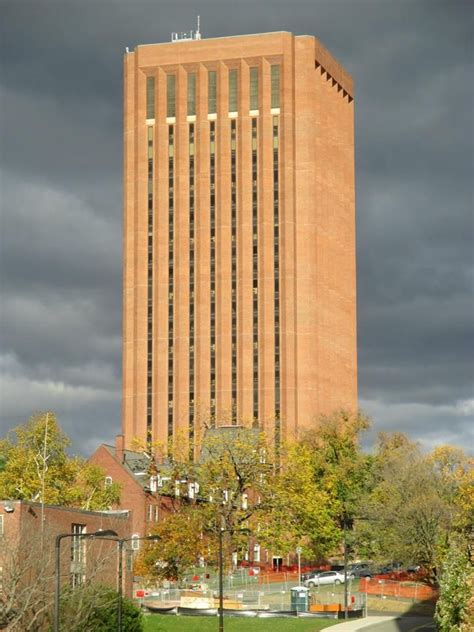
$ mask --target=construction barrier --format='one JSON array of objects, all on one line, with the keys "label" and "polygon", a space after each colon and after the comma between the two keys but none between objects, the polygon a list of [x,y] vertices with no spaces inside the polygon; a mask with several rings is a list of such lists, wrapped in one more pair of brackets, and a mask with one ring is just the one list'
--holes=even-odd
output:
[{"label": "construction barrier", "polygon": [[415,582],[409,582],[389,580],[375,576],[374,578],[360,578],[359,591],[369,594],[382,597],[393,597],[403,599],[409,599],[415,601],[435,601],[438,597],[439,593],[437,589],[426,584]]}]

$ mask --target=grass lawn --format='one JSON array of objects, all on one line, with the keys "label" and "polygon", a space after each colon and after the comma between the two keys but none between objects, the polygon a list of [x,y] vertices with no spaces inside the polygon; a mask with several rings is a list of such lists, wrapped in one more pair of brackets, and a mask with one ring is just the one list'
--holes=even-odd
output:
[{"label": "grass lawn", "polygon": [[[226,632],[316,632],[324,628],[341,622],[333,619],[320,619],[274,618],[265,619],[233,617],[224,617],[224,628]],[[214,616],[205,617],[165,615],[150,615],[145,618],[145,632],[218,632],[218,618]]]}]

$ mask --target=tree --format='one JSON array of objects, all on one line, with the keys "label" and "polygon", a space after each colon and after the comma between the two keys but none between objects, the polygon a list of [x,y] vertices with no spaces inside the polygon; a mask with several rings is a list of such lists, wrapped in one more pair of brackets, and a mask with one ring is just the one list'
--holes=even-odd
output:
[{"label": "tree", "polygon": [[380,434],[376,456],[372,488],[365,500],[367,522],[358,526],[358,537],[365,540],[369,556],[374,558],[421,565],[428,570],[430,579],[434,582],[451,534],[458,527],[466,530],[470,511],[467,501],[463,500],[470,474],[466,459],[460,451],[448,447],[438,448],[431,454],[423,454],[417,444],[410,441],[404,434],[396,433],[392,435]]},{"label": "tree", "polygon": [[304,434],[296,444],[286,446],[282,452],[283,467],[275,481],[272,508],[263,530],[266,543],[270,546],[276,543],[281,553],[293,552],[297,545],[302,546],[304,557],[321,558],[334,553],[343,538],[344,525],[349,526],[354,514],[358,511],[358,504],[369,478],[371,460],[359,450],[359,435],[369,427],[369,421],[361,412],[338,411],[331,415],[321,417],[313,430]]},{"label": "tree", "polygon": [[449,547],[441,568],[440,585],[440,595],[436,607],[435,618],[441,632],[453,632],[464,629],[473,629],[474,619],[474,613],[472,601],[472,590],[474,586],[474,571],[470,559],[469,552],[463,539],[456,535],[450,539]]},{"label": "tree", "polygon": [[[175,512],[153,528],[153,533],[162,537],[158,545],[145,544],[139,559],[137,568],[139,572],[150,577],[162,576],[175,578],[186,568],[197,563],[199,558],[215,559],[220,529],[225,532],[226,547],[227,553],[247,547],[249,533],[257,534],[259,519],[267,510],[273,475],[273,465],[267,462],[269,452],[263,434],[256,430],[234,426],[208,430],[201,445],[199,462],[195,463],[187,460],[187,453],[170,449],[165,472],[169,481],[163,486],[162,492],[176,497]],[[194,491],[189,495],[190,485]]]},{"label": "tree", "polygon": [[142,543],[141,551],[134,565],[134,571],[136,575],[144,577],[149,580],[164,579],[178,579],[190,567],[197,565],[199,558],[213,559],[215,555],[215,542],[208,532],[207,527],[209,517],[201,505],[190,505],[180,509],[152,527],[151,533],[160,537],[159,543]]},{"label": "tree", "polygon": [[282,555],[294,552],[297,546],[301,546],[304,558],[322,558],[334,550],[339,538],[339,530],[334,518],[334,501],[329,492],[323,489],[315,477],[314,464],[314,455],[312,447],[303,441],[286,447],[282,453],[286,466],[275,476],[268,513],[261,522],[259,532],[259,539],[263,545]]},{"label": "tree", "polygon": [[[47,530],[43,535],[37,528],[24,529],[16,542],[9,540],[8,546],[2,545],[0,549],[0,565],[2,569],[2,583],[0,593],[0,629],[6,628],[12,632],[36,632],[43,629],[48,623],[53,605],[54,565],[54,546],[44,547],[44,542],[53,542],[53,535]],[[29,544],[25,546],[18,545],[22,540]]]},{"label": "tree", "polygon": [[106,509],[120,501],[120,486],[116,483],[106,486],[104,473],[99,467],[87,463],[84,459],[69,456],[66,450],[70,444],[70,440],[60,428],[53,412],[34,414],[27,423],[16,428],[0,441],[0,459],[5,463],[0,471],[0,498],[14,500],[31,500],[58,505],[72,506],[91,510]]}]

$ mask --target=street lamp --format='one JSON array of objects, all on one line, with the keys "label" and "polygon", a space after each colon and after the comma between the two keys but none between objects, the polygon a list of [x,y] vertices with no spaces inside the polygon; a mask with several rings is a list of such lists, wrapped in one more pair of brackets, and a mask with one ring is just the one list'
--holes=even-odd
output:
[{"label": "street lamp", "polygon": [[117,628],[118,632],[122,632],[122,602],[123,588],[122,584],[123,566],[123,548],[125,543],[131,541],[143,541],[141,540],[156,541],[161,537],[157,535],[148,535],[150,536],[125,538],[116,540],[118,543],[118,553],[119,557],[118,568],[118,599],[117,622]]},{"label": "street lamp", "polygon": [[243,534],[249,534],[252,532],[248,529],[227,529],[223,527],[220,527],[218,532],[219,534],[219,557],[218,561],[219,565],[219,605],[218,609],[219,619],[219,632],[224,632],[224,619],[223,596],[223,533],[226,532],[234,533],[237,532]]},{"label": "street lamp", "polygon": [[118,535],[114,530],[108,529],[110,530],[99,530],[93,533],[65,533],[57,535],[55,539],[55,566],[56,582],[55,591],[54,614],[54,626],[53,628],[54,632],[59,632],[60,628],[60,620],[59,616],[60,610],[60,546],[61,540],[67,537],[87,538],[92,539]]},{"label": "street lamp", "polygon": [[301,559],[302,547],[298,546],[297,548],[296,546],[296,551],[298,558],[298,586],[301,586]]}]

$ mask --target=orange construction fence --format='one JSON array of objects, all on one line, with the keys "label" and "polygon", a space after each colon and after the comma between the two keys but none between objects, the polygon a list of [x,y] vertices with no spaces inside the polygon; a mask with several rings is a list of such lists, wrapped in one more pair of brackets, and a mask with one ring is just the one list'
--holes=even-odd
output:
[{"label": "orange construction fence", "polygon": [[372,578],[360,578],[359,591],[380,596],[392,596],[398,598],[403,598],[412,599],[416,601],[433,601],[437,599],[439,594],[437,589],[428,585],[420,583],[388,580],[376,577]]}]

